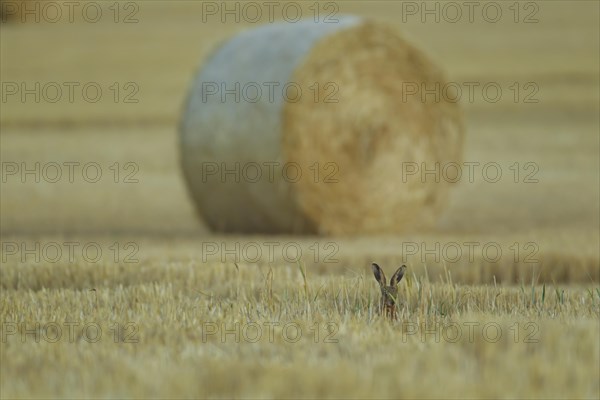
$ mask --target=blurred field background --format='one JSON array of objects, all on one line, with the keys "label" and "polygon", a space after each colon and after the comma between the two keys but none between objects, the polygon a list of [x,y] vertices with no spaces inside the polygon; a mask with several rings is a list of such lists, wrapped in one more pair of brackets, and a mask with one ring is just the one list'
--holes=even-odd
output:
[{"label": "blurred field background", "polygon": [[[138,23],[114,23],[108,16],[96,24],[84,23],[8,23],[2,25],[2,81],[17,82],[99,82],[106,91],[100,102],[91,104],[84,101],[48,103],[21,102],[17,95],[2,103],[2,161],[95,161],[103,165],[131,162],[139,163],[139,184],[23,184],[10,178],[2,190],[2,233],[111,232],[168,233],[203,232],[193,215],[179,172],[176,128],[191,79],[207,53],[222,40],[255,24],[222,23],[215,17],[202,24],[202,2],[174,1],[139,2]],[[457,188],[437,231],[452,233],[486,233],[543,231],[584,233],[597,236],[599,218],[598,91],[598,4],[594,2],[539,2],[538,23],[514,23],[510,16],[493,25],[477,16],[474,23],[421,23],[417,15],[402,23],[402,2],[351,2],[339,2],[339,12],[368,16],[399,26],[406,36],[445,69],[452,82],[499,82],[504,90],[502,100],[492,105],[476,94],[474,102],[462,101],[468,129],[464,161],[497,162],[503,166],[534,161],[539,165],[538,184],[488,183],[479,178],[475,184],[464,184]],[[139,86],[138,104],[115,102],[107,88],[113,83],[135,82]],[[538,103],[513,102],[513,92],[506,89],[512,83],[536,82]],[[122,89],[121,98],[131,91]],[[531,90],[523,90],[522,98]]]},{"label": "blurred field background", "polygon": [[[66,92],[58,103],[21,101],[19,95],[6,97],[0,113],[2,162],[23,162],[30,168],[36,163],[97,162],[105,175],[98,183],[86,183],[79,175],[73,184],[62,178],[58,183],[34,182],[32,177],[9,176],[2,182],[0,223],[3,236],[40,235],[136,235],[140,237],[206,235],[208,231],[199,220],[188,197],[179,167],[177,125],[192,77],[204,58],[220,41],[256,24],[235,21],[233,15],[223,24],[220,15],[205,16],[203,2],[153,2],[121,3],[117,20],[133,19],[135,23],[114,23],[115,13],[106,6],[99,23],[88,23],[75,12],[74,22],[2,23],[1,72],[3,82],[80,82],[98,82],[104,94],[98,103],[85,102],[77,90],[74,103],[69,103]],[[514,13],[503,6],[504,17],[494,25],[475,12],[473,24],[466,17],[454,24],[429,17],[424,24],[419,15],[406,15],[402,2],[350,2],[339,2],[337,12],[367,16],[399,26],[409,40],[427,52],[446,71],[450,82],[497,82],[504,91],[499,102],[489,103],[478,90],[471,102],[465,90],[461,99],[467,126],[464,162],[498,162],[504,175],[498,183],[485,182],[477,168],[474,184],[462,179],[436,229],[417,239],[432,242],[463,240],[508,242],[537,243],[549,271],[577,270],[578,281],[598,280],[600,205],[598,34],[598,5],[594,2],[540,2],[535,9],[521,4],[518,21],[530,16],[536,23],[514,23]],[[338,237],[341,251],[358,252],[369,260],[386,241],[366,237],[358,248]],[[139,183],[123,183],[127,162],[139,166],[133,176]],[[523,168],[529,161],[540,167],[534,176],[538,183],[522,183],[531,169]],[[519,183],[514,183],[509,166],[519,162]],[[119,162],[120,180],[115,184],[109,167]],[[390,247],[415,237],[387,238]],[[525,103],[532,90],[523,86],[531,81],[540,89]],[[301,3],[304,15],[315,15],[310,3]],[[117,103],[109,87],[116,82],[119,89]],[[517,101],[509,87],[516,82],[520,88]],[[322,6],[319,16],[323,19],[332,9]],[[124,103],[125,97],[131,93],[138,103]],[[124,86],[132,81],[140,91]],[[269,22],[265,11],[262,23]]]},{"label": "blurred field background", "polygon": [[[106,249],[114,242],[137,244],[136,264],[111,263],[110,257],[92,265],[78,258],[76,263],[21,262],[17,255],[1,260],[0,277],[2,321],[42,322],[67,320],[139,323],[141,344],[125,348],[115,344],[30,344],[11,338],[2,344],[2,397],[192,396],[423,397],[598,397],[598,331],[600,263],[600,119],[600,3],[593,1],[538,1],[537,23],[514,23],[511,15],[492,25],[476,13],[474,23],[423,22],[415,15],[402,22],[402,1],[338,1],[339,13],[358,14],[393,24],[445,70],[450,82],[498,82],[505,91],[497,103],[486,102],[479,93],[473,102],[461,101],[467,126],[464,161],[501,163],[504,172],[514,163],[536,162],[538,183],[514,183],[510,177],[497,183],[463,182],[452,191],[450,203],[435,230],[404,236],[337,238],[214,236],[198,221],[179,169],[177,127],[191,78],[217,43],[256,24],[202,20],[202,1],[136,1],[135,23],[114,23],[112,14],[92,25],[76,17],[74,23],[21,23],[15,20],[0,24],[0,76],[2,82],[98,82],[105,91],[100,102],[21,102],[18,96],[2,99],[0,114],[0,158],[3,163],[98,162],[106,174],[115,162],[138,164],[137,183],[114,183],[111,174],[97,183],[39,182],[10,177],[0,184],[0,231],[3,243],[98,242]],[[470,242],[532,243],[539,247],[534,265],[506,256],[496,263],[463,259],[453,265],[408,258],[412,285],[400,290],[408,298],[401,317],[409,321],[499,321],[506,329],[514,322],[534,321],[540,325],[541,342],[533,345],[461,341],[457,347],[414,338],[399,344],[400,325],[390,325],[372,316],[378,290],[367,268],[376,259],[388,271],[402,261],[401,242],[429,243]],[[252,316],[262,320],[295,321],[308,325],[316,321],[333,321],[341,327],[340,345],[253,344],[201,343],[199,328],[204,320],[233,323]],[[204,258],[202,243],[243,243],[294,242],[308,249],[314,242],[337,245],[336,262],[301,260],[308,270],[310,292],[305,291],[298,267],[281,259],[239,263],[238,272],[230,259],[221,264],[220,255]],[[514,100],[510,84],[535,82],[537,104]],[[138,103],[124,103],[127,82],[136,83]],[[89,289],[96,289],[99,303],[91,307]],[[107,88],[119,82],[119,102]],[[506,287],[469,286],[511,283]],[[302,3],[307,16],[313,2]],[[276,282],[268,286],[270,267]],[[121,19],[133,9],[121,8]]]}]

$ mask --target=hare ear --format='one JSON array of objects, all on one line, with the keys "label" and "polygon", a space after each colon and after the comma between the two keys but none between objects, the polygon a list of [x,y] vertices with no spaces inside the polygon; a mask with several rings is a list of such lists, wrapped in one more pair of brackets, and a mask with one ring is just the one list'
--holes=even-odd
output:
[{"label": "hare ear", "polygon": [[383,271],[376,263],[372,263],[372,268],[375,278],[379,283],[382,286],[386,286],[386,279],[385,275]]},{"label": "hare ear", "polygon": [[392,286],[396,286],[402,279],[404,275],[405,271],[407,267],[404,265],[402,265],[394,274],[391,279],[390,284]]}]

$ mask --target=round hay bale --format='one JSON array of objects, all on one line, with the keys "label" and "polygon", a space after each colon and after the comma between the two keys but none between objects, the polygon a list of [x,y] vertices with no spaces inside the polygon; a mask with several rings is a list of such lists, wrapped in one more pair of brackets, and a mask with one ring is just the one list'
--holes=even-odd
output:
[{"label": "round hay bale", "polygon": [[[432,225],[447,201],[448,182],[430,176],[424,181],[420,173],[402,174],[416,167],[431,168],[461,161],[463,130],[458,104],[437,96],[406,95],[407,85],[430,88],[445,84],[443,74],[420,51],[409,44],[391,27],[347,15],[334,24],[306,22],[271,24],[241,33],[222,44],[210,55],[198,74],[191,90],[180,127],[182,167],[191,194],[201,215],[212,228],[224,232],[253,233],[310,233],[331,234],[396,233],[423,229]],[[263,89],[257,100],[256,85]]]}]

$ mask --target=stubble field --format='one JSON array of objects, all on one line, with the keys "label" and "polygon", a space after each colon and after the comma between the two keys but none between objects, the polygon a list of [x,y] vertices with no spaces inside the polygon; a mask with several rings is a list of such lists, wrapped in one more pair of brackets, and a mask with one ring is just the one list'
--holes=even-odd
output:
[{"label": "stubble field", "polygon": [[[96,397],[511,398],[597,398],[600,394],[600,244],[599,65],[599,4],[593,1],[537,2],[536,23],[515,23],[508,4],[501,7],[507,17],[493,24],[479,17],[474,23],[425,22],[402,14],[402,2],[339,2],[339,12],[363,15],[400,26],[407,38],[425,50],[455,82],[498,83],[505,95],[494,103],[479,93],[461,98],[467,128],[464,161],[499,164],[504,176],[494,183],[478,169],[473,183],[464,178],[453,190],[449,205],[435,230],[400,236],[358,237],[239,236],[213,235],[197,219],[179,170],[177,125],[186,92],[196,68],[218,42],[255,24],[202,18],[202,2],[137,2],[136,24],[113,23],[112,16],[97,23],[0,23],[1,82],[97,82],[106,94],[96,104],[80,99],[49,102],[11,96],[2,99],[0,118],[0,157],[3,163],[0,222],[0,314],[1,318],[0,389],[1,398]],[[380,291],[369,267],[376,260],[389,275],[404,262],[409,270],[400,285],[399,321],[391,322],[377,316]],[[8,174],[6,168],[73,162],[99,164],[103,176],[93,184],[78,169],[71,183],[65,176],[56,182],[32,175]],[[521,18],[534,9],[522,8]],[[139,102],[124,102],[128,94]]]}]

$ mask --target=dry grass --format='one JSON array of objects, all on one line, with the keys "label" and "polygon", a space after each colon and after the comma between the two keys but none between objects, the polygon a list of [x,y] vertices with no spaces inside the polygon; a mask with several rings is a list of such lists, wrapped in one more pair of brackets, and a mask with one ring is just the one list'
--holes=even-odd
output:
[{"label": "dry grass", "polygon": [[[295,265],[266,267],[212,263],[147,261],[138,266],[116,265],[14,265],[0,269],[3,287],[0,304],[3,333],[0,387],[4,398],[61,397],[248,397],[453,398],[510,397],[597,398],[600,392],[598,380],[600,356],[599,338],[600,289],[596,286],[463,286],[448,281],[438,284],[409,273],[400,287],[400,320],[392,324],[376,315],[379,290],[367,267],[357,267],[357,274],[318,276]],[[45,339],[43,328],[52,321],[63,328],[63,336],[54,344]],[[86,323],[98,324],[104,336],[95,344],[85,341],[94,337],[94,331],[81,332]],[[64,321],[78,323],[73,340],[69,339]],[[23,331],[34,329],[40,323],[40,343],[35,343],[35,334]],[[222,338],[223,329],[235,330],[238,323],[238,340],[232,332]],[[115,324],[123,327],[133,322],[118,334],[115,344]],[[9,324],[17,329],[16,334],[6,335]],[[297,327],[303,334],[293,343]],[[261,327],[262,335],[258,337],[254,323]],[[268,323],[275,324],[270,338]],[[208,334],[215,326],[220,332]]]},{"label": "dry grass", "polygon": [[[72,344],[65,335],[58,343],[33,342],[33,334],[7,336],[0,344],[0,397],[260,397],[599,398],[599,238],[600,204],[598,136],[600,24],[597,1],[540,2],[539,24],[514,24],[509,17],[500,23],[420,23],[416,17],[404,24],[399,17],[403,2],[340,2],[340,13],[354,13],[400,25],[407,39],[424,50],[458,82],[499,82],[507,93],[498,103],[487,103],[479,97],[463,105],[467,129],[464,160],[483,163],[495,160],[506,170],[514,163],[537,162],[539,183],[529,185],[505,180],[493,185],[480,180],[458,185],[438,226],[429,233],[399,237],[329,238],[340,247],[334,263],[324,263],[325,249],[316,263],[307,250],[317,239],[288,237],[202,237],[179,172],[176,126],[192,74],[217,42],[251,25],[201,23],[201,2],[140,2],[139,23],[59,24],[0,24],[0,71],[3,82],[99,82],[105,89],[113,83],[137,82],[139,104],[114,103],[108,95],[100,103],[3,101],[0,114],[0,159],[4,162],[99,162],[105,170],[114,163],[137,162],[139,184],[113,184],[110,177],[97,184],[3,181],[0,192],[0,230],[2,242],[99,242],[107,255],[93,265],[77,257],[74,263],[7,259],[0,262],[0,316],[3,336],[20,323],[27,329],[50,322],[94,322],[103,327],[102,341],[86,343],[79,329]],[[505,249],[514,242],[539,244],[539,264],[513,263],[510,253],[495,264],[480,259],[442,264],[412,256],[407,260],[411,272],[401,285],[402,308],[399,322],[390,324],[374,314],[379,289],[367,266],[375,259],[388,271],[402,261],[402,242],[500,242]],[[306,283],[297,265],[280,260],[249,262],[221,262],[218,256],[205,258],[201,243],[206,242],[299,242],[305,250]],[[300,324],[305,334],[296,344],[284,341],[278,327],[272,344],[265,335],[256,343],[201,335],[207,323],[246,324],[250,321]],[[114,242],[139,244],[138,263],[113,263],[107,248]],[[537,82],[539,103],[512,102],[511,83]],[[472,339],[468,336],[469,323],[497,323],[504,335],[495,343],[485,339],[477,328]],[[120,331],[115,344],[111,327],[131,322],[137,327],[138,343],[121,343],[131,331]],[[337,343],[324,343],[326,322],[335,323]],[[462,337],[452,341],[452,321],[462,327]],[[310,329],[316,322],[322,331],[317,344]],[[424,338],[412,328],[431,327]],[[537,342],[524,341],[534,331]]]}]

